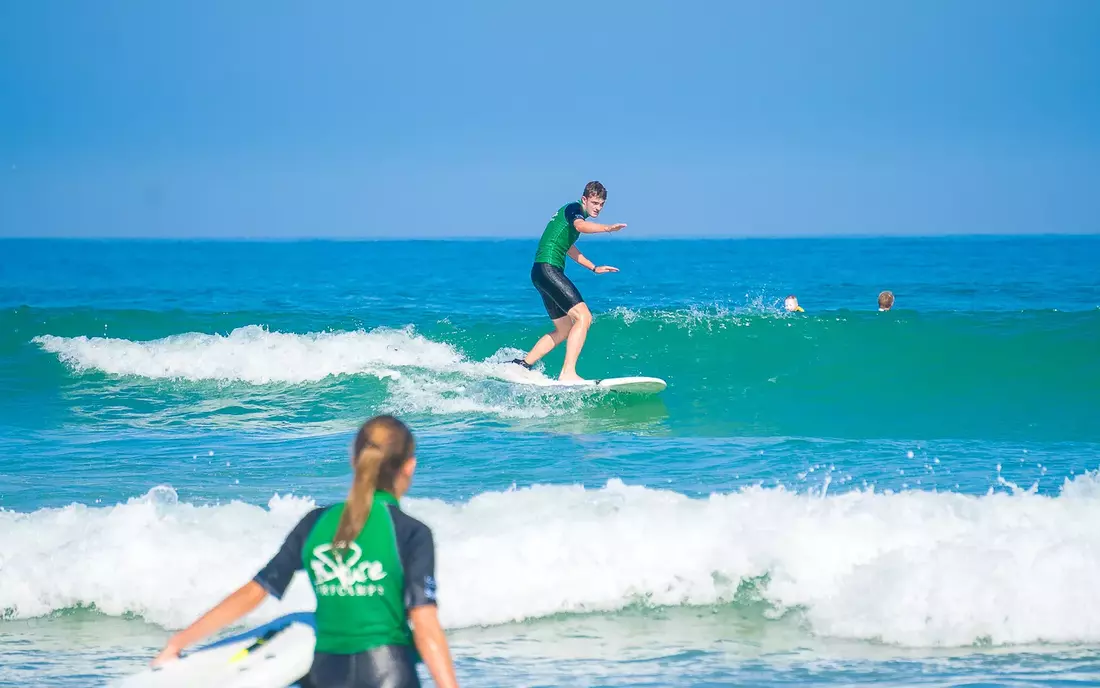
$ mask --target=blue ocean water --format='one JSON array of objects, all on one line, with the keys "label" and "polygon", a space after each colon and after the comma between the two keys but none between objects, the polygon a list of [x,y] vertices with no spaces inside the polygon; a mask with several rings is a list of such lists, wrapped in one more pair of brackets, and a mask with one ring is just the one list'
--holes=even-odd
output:
[{"label": "blue ocean water", "polygon": [[[622,270],[612,276],[569,270],[596,316],[578,371],[585,376],[658,375],[670,384],[660,396],[642,397],[518,386],[501,373],[546,330],[547,320],[528,278],[534,241],[334,242],[1,241],[0,256],[0,648],[0,684],[88,685],[140,668],[169,635],[253,575],[304,511],[346,493],[350,442],[358,423],[377,412],[398,413],[419,435],[418,472],[404,508],[431,525],[436,535],[440,602],[463,685],[699,685],[807,683],[1030,684],[1092,680],[1100,669],[1100,479],[1100,237],[647,241],[616,237],[583,238],[585,254]],[[310,591],[298,581],[282,603],[264,604],[248,623],[310,606]],[[878,313],[875,297],[885,288],[897,295],[894,310]],[[806,313],[785,313],[781,302],[796,293]],[[549,355],[543,372],[554,376],[563,356]]]}]

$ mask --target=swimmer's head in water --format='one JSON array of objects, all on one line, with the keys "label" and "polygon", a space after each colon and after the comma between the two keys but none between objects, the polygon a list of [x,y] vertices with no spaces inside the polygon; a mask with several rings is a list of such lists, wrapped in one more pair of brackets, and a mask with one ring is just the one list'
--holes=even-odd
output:
[{"label": "swimmer's head in water", "polygon": [[590,217],[597,217],[606,201],[607,195],[605,187],[598,181],[591,181],[585,186],[582,198],[582,205]]},{"label": "swimmer's head in water", "polygon": [[890,310],[894,303],[894,296],[892,292],[887,290],[880,293],[878,297],[878,303],[879,309],[885,311]]},{"label": "swimmer's head in water", "polygon": [[794,295],[790,295],[786,297],[784,304],[785,309],[789,312],[803,312],[804,310],[798,303],[797,297]]},{"label": "swimmer's head in water", "polygon": [[355,474],[333,542],[333,548],[342,549],[355,539],[361,531],[370,512],[375,490],[384,490],[399,498],[408,489],[415,466],[415,439],[407,426],[395,417],[388,415],[381,415],[371,419],[362,425],[356,437],[352,451],[352,458]]}]

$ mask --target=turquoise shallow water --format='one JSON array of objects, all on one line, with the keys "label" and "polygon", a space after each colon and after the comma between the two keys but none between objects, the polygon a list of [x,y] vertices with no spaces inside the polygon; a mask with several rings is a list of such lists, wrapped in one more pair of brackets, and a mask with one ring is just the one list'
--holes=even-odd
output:
[{"label": "turquoise shallow water", "polygon": [[[597,316],[579,370],[586,376],[657,374],[670,383],[659,397],[637,398],[524,388],[500,379],[501,364],[532,344],[547,325],[528,276],[532,242],[0,242],[0,631],[0,651],[18,659],[0,669],[0,683],[80,686],[131,671],[167,636],[251,575],[310,504],[339,498],[347,488],[347,445],[358,423],[375,412],[398,412],[420,436],[420,468],[406,507],[437,532],[442,616],[452,632],[464,685],[719,685],[725,683],[1037,683],[1095,677],[1100,650],[1100,558],[1098,465],[1100,461],[1100,237],[635,242],[616,237],[586,240],[585,253],[623,270],[607,277],[569,270]],[[255,622],[310,604],[308,591],[297,586],[284,604],[261,607]],[[874,300],[882,288],[895,291],[896,309],[880,314]],[[787,315],[780,306],[795,292],[807,312]],[[562,361],[557,351],[546,360],[551,374]]]}]

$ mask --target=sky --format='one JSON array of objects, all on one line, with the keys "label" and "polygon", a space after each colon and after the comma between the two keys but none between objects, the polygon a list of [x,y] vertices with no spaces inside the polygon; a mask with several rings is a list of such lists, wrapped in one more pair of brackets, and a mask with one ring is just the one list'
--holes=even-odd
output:
[{"label": "sky", "polygon": [[1100,3],[1093,0],[722,1],[458,2],[181,2],[0,0],[0,237],[209,237],[214,238],[537,237],[556,208],[579,197],[586,181],[598,178],[610,191],[602,220],[629,224],[623,235],[639,237],[1100,233]]}]

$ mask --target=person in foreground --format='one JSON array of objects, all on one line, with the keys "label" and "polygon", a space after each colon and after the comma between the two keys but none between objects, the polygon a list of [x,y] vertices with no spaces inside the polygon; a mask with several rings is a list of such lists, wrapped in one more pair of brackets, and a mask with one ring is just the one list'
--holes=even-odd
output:
[{"label": "person in foreground", "polygon": [[598,217],[606,201],[607,191],[599,181],[591,181],[585,186],[581,200],[562,206],[549,221],[540,239],[531,273],[532,282],[542,298],[544,306],[554,326],[554,330],[540,338],[525,358],[511,361],[528,369],[562,342],[566,340],[566,355],[559,377],[562,382],[583,382],[576,370],[576,365],[592,321],[592,315],[577,288],[564,274],[566,255],[582,266],[598,274],[618,272],[617,268],[607,265],[597,266],[580,253],[575,244],[581,234],[615,232],[625,228],[625,224],[604,225],[588,219]]},{"label": "person in foreground", "polygon": [[313,664],[300,685],[316,688],[339,686],[402,688],[419,686],[413,645],[440,688],[458,686],[447,641],[437,616],[433,537],[429,527],[401,511],[397,502],[408,491],[415,468],[414,439],[408,427],[395,417],[383,415],[370,419],[358,430],[353,449],[354,479],[345,502],[312,510],[295,526],[274,558],[251,580],[170,640],[152,664],[160,664],[178,656],[181,650],[223,628],[256,608],[269,594],[281,599],[297,570],[305,569],[316,597],[316,641]]}]

